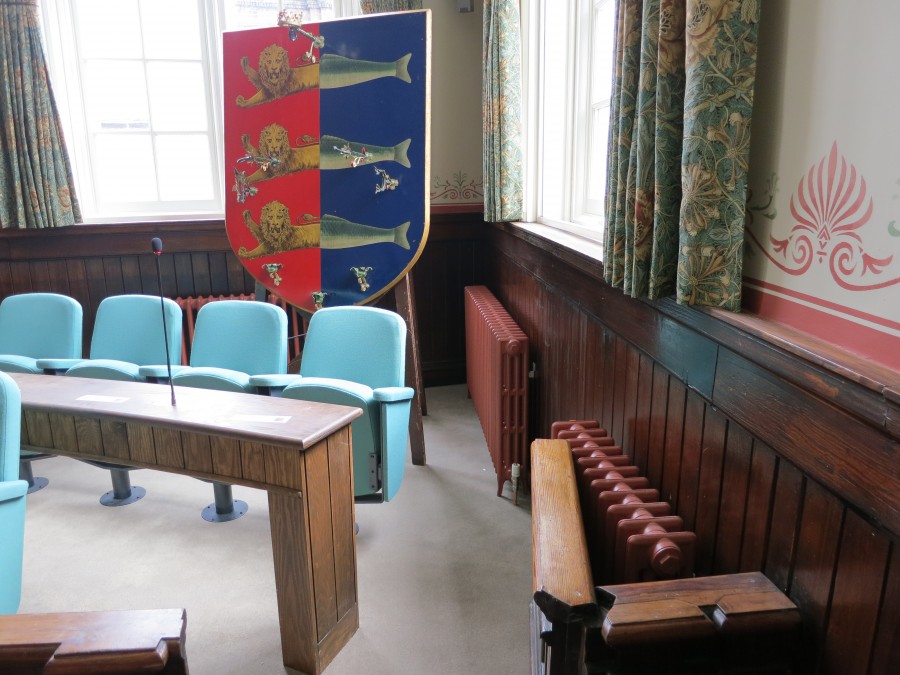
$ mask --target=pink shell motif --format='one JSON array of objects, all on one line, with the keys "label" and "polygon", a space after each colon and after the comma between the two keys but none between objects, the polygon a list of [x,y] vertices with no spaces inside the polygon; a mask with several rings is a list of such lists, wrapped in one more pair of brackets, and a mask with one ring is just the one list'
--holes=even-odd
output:
[{"label": "pink shell motif", "polygon": [[900,278],[872,283],[860,283],[865,275],[881,275],[894,257],[877,258],[866,252],[860,230],[869,220],[873,212],[873,203],[867,192],[866,180],[858,174],[856,167],[839,154],[835,141],[828,155],[810,169],[791,198],[790,211],[797,223],[785,239],[770,237],[773,253],[764,250],[767,257],[782,270],[798,277],[808,271],[814,259],[821,264],[827,258],[830,271],[836,283],[847,290],[872,290],[900,283]]}]

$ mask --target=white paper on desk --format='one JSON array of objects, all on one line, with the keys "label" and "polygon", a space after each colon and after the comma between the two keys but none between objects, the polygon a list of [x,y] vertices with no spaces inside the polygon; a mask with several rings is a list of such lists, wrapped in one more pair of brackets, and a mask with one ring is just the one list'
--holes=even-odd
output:
[{"label": "white paper on desk", "polygon": [[77,398],[78,401],[98,402],[119,403],[127,401],[129,397],[122,397],[99,395],[84,395]]},{"label": "white paper on desk", "polygon": [[291,418],[291,416],[281,415],[265,415],[243,414],[235,415],[235,419],[239,421],[255,422],[284,423],[288,422]]}]

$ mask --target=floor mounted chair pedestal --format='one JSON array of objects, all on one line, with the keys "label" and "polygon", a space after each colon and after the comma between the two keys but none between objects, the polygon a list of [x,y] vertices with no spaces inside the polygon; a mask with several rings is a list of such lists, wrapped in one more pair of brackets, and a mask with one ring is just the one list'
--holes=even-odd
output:
[{"label": "floor mounted chair pedestal", "polygon": [[[255,390],[250,383],[250,375],[268,374],[277,375],[287,373],[287,314],[281,307],[265,302],[237,300],[217,300],[204,305],[197,313],[190,355],[190,366],[181,368],[172,374],[173,385],[253,394]],[[232,485],[213,481],[214,502],[203,509],[201,516],[209,522],[226,522],[240,518],[249,508],[247,503],[233,498]],[[159,382],[168,376],[158,367],[144,367],[140,373]]]},{"label": "floor mounted chair pedestal", "polygon": [[[6,297],[0,304],[0,371],[20,373],[43,373],[36,360],[46,358],[77,359],[82,356],[83,311],[81,305],[71,297],[53,293],[25,293]],[[20,455],[19,478],[27,481],[29,494],[38,491],[50,482],[46,477],[34,477],[31,462],[52,456],[48,454],[22,450]]]},{"label": "floor mounted chair pedestal", "polygon": [[18,480],[21,422],[21,397],[17,384],[7,375],[0,371],[0,614],[14,614],[18,609],[21,597],[26,496],[28,486],[25,480]]},{"label": "floor mounted chair pedestal", "polygon": [[[147,295],[121,295],[106,297],[98,306],[91,342],[90,359],[73,361],[38,359],[38,367],[63,372],[68,376],[125,381],[148,381],[139,372],[141,366],[171,363],[169,359],[180,355],[182,327],[182,310],[173,300]],[[99,502],[105,506],[121,506],[133,503],[145,495],[144,488],[131,485],[129,472],[135,468],[110,462],[92,460],[88,463],[110,470],[113,489],[102,496]]]}]

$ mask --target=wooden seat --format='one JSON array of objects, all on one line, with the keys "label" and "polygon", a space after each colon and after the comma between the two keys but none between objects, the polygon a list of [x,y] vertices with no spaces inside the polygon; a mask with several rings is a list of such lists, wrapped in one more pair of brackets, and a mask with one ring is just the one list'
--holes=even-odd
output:
[{"label": "wooden seat", "polygon": [[163,673],[167,675],[182,675],[188,673],[185,650],[186,611],[182,609],[163,609],[10,615],[0,617],[0,672],[12,672],[24,675],[35,673],[54,675],[149,673]]},{"label": "wooden seat", "polygon": [[[594,587],[572,453],[564,440],[535,440],[532,445],[532,486],[534,589],[532,616],[532,672],[564,675],[599,672],[693,675],[701,672],[790,673],[800,615],[796,606],[775,585],[759,572]],[[632,479],[598,480],[590,485],[602,493]],[[656,490],[643,490],[640,497],[655,501],[659,498]],[[607,498],[611,504],[623,501],[612,495]]]}]

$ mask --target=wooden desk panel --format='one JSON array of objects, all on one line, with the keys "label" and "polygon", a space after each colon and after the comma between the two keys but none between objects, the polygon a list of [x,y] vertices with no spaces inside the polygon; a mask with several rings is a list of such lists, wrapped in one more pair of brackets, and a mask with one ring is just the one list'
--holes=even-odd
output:
[{"label": "wooden desk panel", "polygon": [[355,408],[245,394],[176,387],[176,406],[172,407],[169,388],[163,385],[35,375],[11,374],[21,388],[23,404],[22,447],[31,450],[161,470],[267,490],[284,665],[308,673],[320,673],[358,628],[357,582],[350,422],[362,413]]}]

